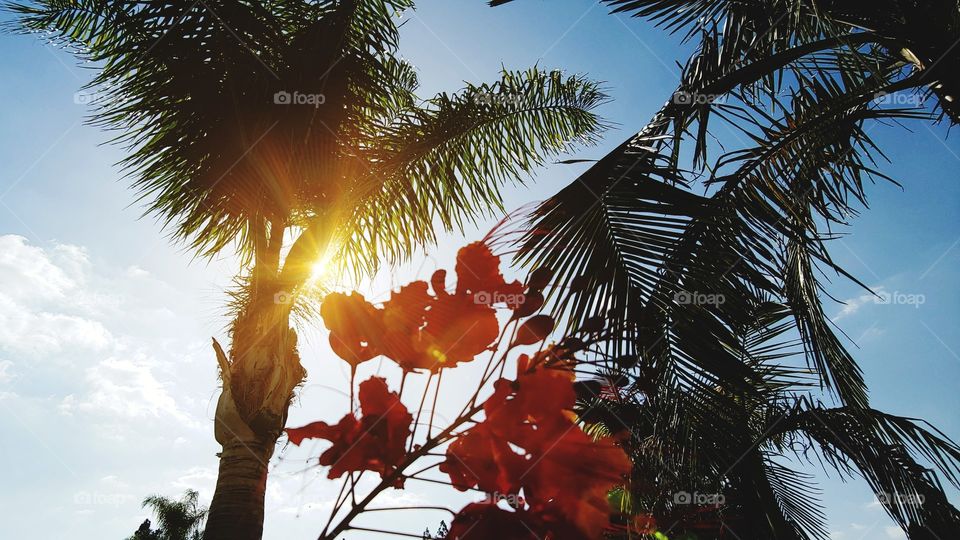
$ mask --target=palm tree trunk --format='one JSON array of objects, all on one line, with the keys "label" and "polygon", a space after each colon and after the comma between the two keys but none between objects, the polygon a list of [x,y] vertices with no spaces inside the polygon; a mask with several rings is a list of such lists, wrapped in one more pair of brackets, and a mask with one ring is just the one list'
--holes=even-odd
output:
[{"label": "palm tree trunk", "polygon": [[267,475],[267,467],[274,448],[275,440],[251,444],[236,443],[225,446],[220,456],[220,462],[215,494],[212,502],[204,536],[205,539],[259,540],[262,536],[264,513],[264,504]]},{"label": "palm tree trunk", "polygon": [[289,303],[285,297],[270,295],[268,300],[259,300],[239,315],[232,328],[233,340],[229,359],[214,339],[214,346],[223,379],[223,388],[217,406],[214,431],[217,440],[222,446],[217,484],[204,533],[204,540],[260,540],[263,531],[264,501],[269,461],[286,422],[288,408],[296,386],[306,377],[297,352],[295,331],[289,327]]}]

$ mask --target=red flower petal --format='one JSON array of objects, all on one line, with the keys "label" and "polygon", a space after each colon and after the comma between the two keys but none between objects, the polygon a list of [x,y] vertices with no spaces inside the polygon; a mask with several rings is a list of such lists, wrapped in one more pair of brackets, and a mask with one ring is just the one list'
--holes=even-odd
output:
[{"label": "red flower petal", "polygon": [[504,511],[491,503],[473,503],[465,507],[457,514],[452,522],[446,538],[452,540],[487,540],[491,539],[506,540],[536,540],[540,538],[536,533],[530,530],[528,522],[533,522],[522,513]]},{"label": "red flower petal", "polygon": [[553,271],[550,269],[541,267],[536,269],[529,274],[527,281],[527,287],[532,291],[542,291],[548,284],[553,275]]},{"label": "red flower petal", "polygon": [[[631,462],[621,448],[610,438],[592,439],[577,426],[570,411],[575,402],[574,373],[568,369],[546,367],[523,354],[518,360],[518,378],[514,381],[502,379],[495,383],[495,392],[483,405],[486,418],[451,444],[441,468],[459,490],[474,487],[501,496],[518,497],[522,490],[525,500],[514,507],[524,512],[524,522],[529,519],[540,527],[540,538],[598,538],[609,523],[610,509],[606,498],[609,489],[622,483],[622,477],[631,471]],[[474,508],[457,519],[487,531],[486,519],[505,527],[501,521],[515,518],[486,509]]]},{"label": "red flower petal", "polygon": [[331,426],[323,422],[316,422],[300,428],[286,429],[290,442],[299,445],[306,438],[318,438],[330,440],[334,444],[321,455],[319,461],[321,465],[330,466],[329,479],[338,478],[347,472],[366,470],[377,471],[383,477],[391,474],[406,455],[406,443],[411,431],[412,417],[395,392],[390,392],[383,378],[373,377],[360,384],[359,394],[362,416],[359,420],[352,414],[347,414],[335,425]]},{"label": "red flower petal", "polygon": [[454,487],[462,491],[476,487],[489,493],[514,494],[520,490],[519,479],[526,471],[526,459],[512,450],[506,439],[495,436],[485,424],[481,424],[455,440],[448,448],[446,453],[447,459],[440,466],[440,470],[448,474]]},{"label": "red flower petal", "polygon": [[391,298],[383,305],[384,334],[380,337],[380,348],[383,354],[394,361],[406,371],[430,367],[434,362],[427,356],[419,345],[419,335],[429,306],[434,300],[428,291],[427,282],[416,281],[391,294]]},{"label": "red flower petal", "polygon": [[486,305],[474,303],[471,297],[457,295],[452,295],[439,298],[433,303],[425,318],[426,324],[424,328],[420,346],[426,355],[432,359],[431,369],[453,366],[457,363],[471,361],[479,354],[485,351],[495,341],[499,334],[499,324],[494,310]]},{"label": "red flower petal", "polygon": [[333,433],[332,428],[325,422],[314,422],[305,426],[298,428],[288,428],[284,430],[287,434],[289,441],[295,445],[299,446],[305,438],[328,438]]},{"label": "red flower petal", "polygon": [[455,516],[446,538],[450,540],[486,540],[490,539],[505,540],[595,540],[599,535],[585,535],[558,513],[554,511],[530,511],[524,510],[510,511],[504,510],[492,503],[474,503],[466,506]]},{"label": "red flower petal", "polygon": [[354,366],[372,358],[380,353],[374,345],[375,341],[383,332],[383,324],[380,312],[361,295],[356,293],[348,295],[332,293],[325,297],[321,306],[321,316],[330,332],[329,342],[336,355]]},{"label": "red flower petal", "polygon": [[457,275],[457,295],[473,295],[489,304],[504,301],[499,299],[522,294],[523,286],[517,281],[507,284],[500,270],[500,258],[494,255],[488,246],[482,242],[474,242],[460,249],[457,255],[457,260],[455,268]]}]

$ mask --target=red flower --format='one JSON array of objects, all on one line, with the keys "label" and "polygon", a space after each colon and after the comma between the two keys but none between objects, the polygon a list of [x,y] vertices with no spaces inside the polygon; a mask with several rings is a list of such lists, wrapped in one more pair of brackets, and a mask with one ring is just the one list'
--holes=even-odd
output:
[{"label": "red flower", "polygon": [[478,242],[462,248],[457,257],[457,286],[455,294],[448,294],[445,289],[446,271],[438,270],[431,279],[432,295],[424,281],[413,282],[393,293],[382,309],[377,309],[358,294],[346,295],[335,293],[328,295],[321,307],[321,315],[331,332],[330,341],[335,353],[354,366],[379,354],[387,356],[407,371],[422,369],[434,371],[472,360],[487,349],[496,339],[500,331],[496,313],[489,305],[504,295],[514,295],[518,298],[524,287],[518,282],[506,283],[499,269],[499,260],[486,245]]},{"label": "red flower", "polygon": [[537,315],[527,320],[518,328],[516,337],[513,344],[516,345],[530,345],[544,340],[553,330],[555,324],[553,318],[547,315]]},{"label": "red flower", "polygon": [[570,523],[561,515],[555,512],[535,512],[524,510],[506,511],[491,503],[473,503],[462,509],[454,518],[446,538],[450,540],[487,540],[493,538],[500,540],[594,540],[600,536],[594,535],[585,535]]},{"label": "red flower", "polygon": [[[569,369],[532,366],[526,355],[519,357],[517,381],[501,379],[495,383],[495,392],[484,404],[486,419],[448,446],[446,460],[440,468],[450,476],[454,486],[462,490],[475,487],[489,493],[518,496],[522,489],[526,508],[518,508],[536,516],[541,523],[549,523],[548,516],[562,516],[566,526],[559,531],[574,529],[578,534],[569,538],[596,538],[608,524],[610,511],[606,496],[610,488],[621,483],[623,475],[630,471],[631,463],[623,451],[609,437],[594,441],[577,426],[570,410],[575,403],[574,374]],[[490,511],[497,521],[506,518]],[[554,530],[552,538],[565,538]]]},{"label": "red flower", "polygon": [[419,343],[419,337],[428,309],[435,300],[428,292],[427,282],[416,281],[391,294],[390,298],[383,306],[384,333],[381,337],[381,348],[384,355],[394,361],[406,371],[417,369],[429,369],[437,362],[426,355]]},{"label": "red flower", "polygon": [[631,463],[622,449],[609,438],[604,438],[594,441],[577,426],[555,437],[547,437],[544,442],[551,445],[536,457],[537,461],[530,469],[524,480],[524,493],[532,509],[543,508],[552,508],[590,537],[594,537],[609,524],[610,508],[607,497],[609,489],[623,483],[623,476],[630,472]]},{"label": "red flower", "polygon": [[332,293],[326,296],[321,306],[321,316],[330,332],[329,341],[334,353],[355,367],[359,364],[380,354],[374,343],[383,334],[383,326],[380,312],[361,295],[357,293],[346,295],[339,293]]},{"label": "red flower", "polygon": [[528,371],[529,359],[525,354],[518,357],[518,376],[516,381],[501,379],[494,383],[495,393],[484,403],[485,423],[489,425],[492,432],[529,451],[548,448],[551,437],[556,438],[562,432],[574,427],[571,410],[575,403],[576,397],[573,385],[574,375],[569,369],[541,367]]},{"label": "red flower", "polygon": [[400,401],[397,393],[389,391],[384,378],[374,377],[360,384],[359,395],[362,417],[358,420],[352,413],[345,415],[335,426],[322,422],[315,422],[303,427],[286,429],[289,440],[298,445],[306,438],[322,438],[330,441],[334,444],[320,456],[319,464],[330,467],[328,478],[338,478],[346,472],[369,470],[379,472],[382,478],[391,474],[406,455],[406,442],[411,432],[412,416]]},{"label": "red flower", "polygon": [[516,493],[521,489],[519,480],[527,468],[526,459],[512,450],[505,439],[495,436],[486,424],[482,423],[456,439],[448,448],[446,461],[440,464],[440,470],[448,474],[454,487],[462,491],[475,487],[490,493],[508,494]]},{"label": "red flower", "polygon": [[494,309],[485,304],[476,302],[472,294],[458,294],[452,295],[439,295],[433,302],[425,318],[425,324],[420,339],[420,347],[437,368],[448,367],[460,362],[469,362],[489,348],[499,335],[499,325]]},{"label": "red flower", "polygon": [[465,507],[457,514],[452,522],[446,538],[452,540],[486,540],[490,539],[507,540],[533,540],[538,538],[535,532],[531,531],[528,524],[531,520],[526,519],[525,513],[511,512],[500,509],[496,505],[487,503],[474,503]]},{"label": "red flower", "polygon": [[490,304],[510,298],[518,299],[525,288],[518,280],[511,283],[506,282],[500,270],[500,258],[494,255],[488,246],[482,242],[475,242],[465,246],[458,251],[455,269],[458,277],[457,287],[456,291],[457,295],[469,295],[483,303]]}]

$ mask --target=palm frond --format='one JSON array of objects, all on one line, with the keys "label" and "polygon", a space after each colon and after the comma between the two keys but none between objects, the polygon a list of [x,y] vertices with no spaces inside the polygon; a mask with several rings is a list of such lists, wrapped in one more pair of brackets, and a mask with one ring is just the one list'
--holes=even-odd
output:
[{"label": "palm frond", "polygon": [[360,173],[362,178],[353,197],[358,201],[345,229],[351,233],[342,240],[339,260],[359,271],[372,270],[381,256],[392,262],[435,239],[435,223],[450,231],[501,207],[500,185],[528,175],[548,158],[594,141],[594,135],[605,127],[593,110],[607,99],[598,86],[582,77],[534,69],[523,72],[504,72],[500,80],[492,84],[470,85],[456,94],[440,94],[420,108],[409,109],[396,118],[369,150],[371,168]]},{"label": "palm frond", "polygon": [[[960,529],[960,512],[948,501],[938,480],[938,475],[957,487],[960,470],[960,447],[937,430],[924,426],[918,421],[870,409],[826,408],[817,403],[801,400],[777,429],[781,431],[796,430],[817,444],[826,463],[835,469],[861,475],[867,481],[890,516],[913,538],[941,537]],[[931,463],[933,471],[918,462],[918,457]]]}]

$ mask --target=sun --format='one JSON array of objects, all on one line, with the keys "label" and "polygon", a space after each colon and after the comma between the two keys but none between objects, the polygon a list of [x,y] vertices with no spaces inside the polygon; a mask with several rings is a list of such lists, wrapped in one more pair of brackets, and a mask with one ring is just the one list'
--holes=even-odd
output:
[{"label": "sun", "polygon": [[327,249],[324,254],[317,259],[312,265],[310,275],[307,281],[310,286],[321,286],[331,281],[334,277],[334,265],[332,259],[335,250]]},{"label": "sun", "polygon": [[318,260],[312,265],[309,280],[312,283],[317,283],[322,282],[325,275],[328,271],[327,261],[323,260]]}]

